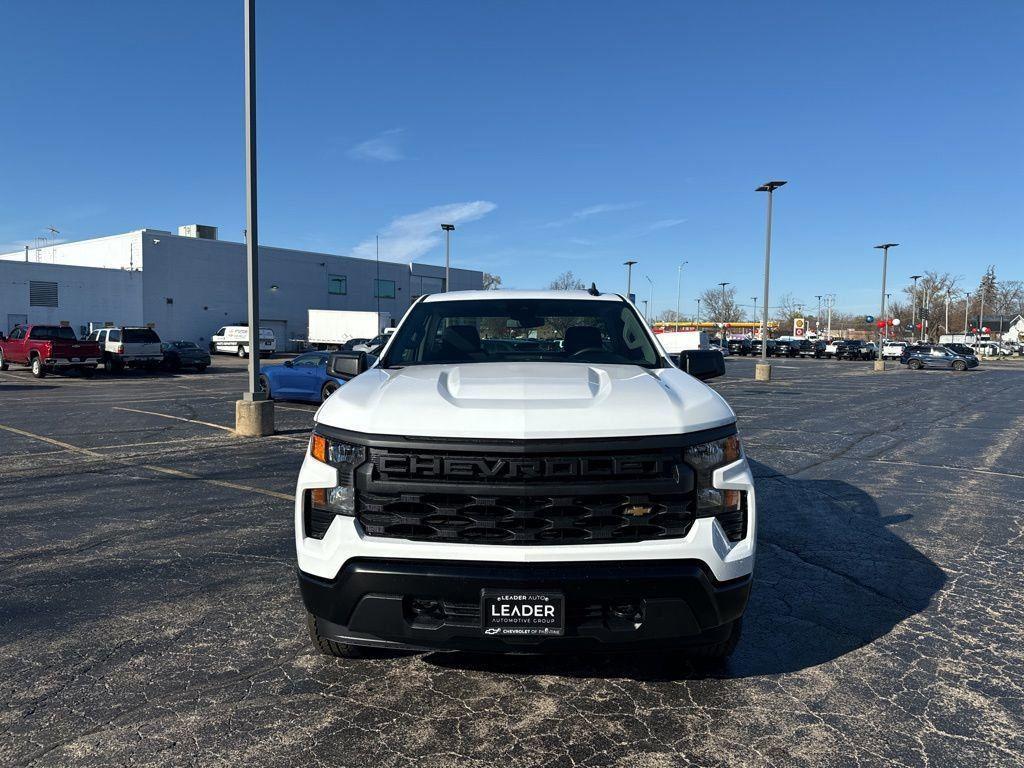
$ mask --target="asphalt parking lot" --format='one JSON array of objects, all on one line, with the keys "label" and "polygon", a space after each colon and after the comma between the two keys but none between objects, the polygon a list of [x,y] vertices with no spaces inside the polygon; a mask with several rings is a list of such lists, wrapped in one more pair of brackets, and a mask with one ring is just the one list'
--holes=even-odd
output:
[{"label": "asphalt parking lot", "polygon": [[714,383],[737,411],[748,454],[754,460],[762,512],[756,580],[740,646],[728,665],[710,671],[650,658],[485,658],[459,654],[414,655],[362,661],[332,660],[311,651],[295,583],[290,495],[315,406],[278,404],[276,437],[249,441],[232,435],[233,402],[244,385],[243,362],[219,356],[206,374],[31,378],[24,370],[0,372],[0,766],[497,766],[1021,765],[1024,748],[1024,501],[1024,363],[985,364],[971,373],[895,370],[876,375],[868,363],[778,359],[772,384],[754,383],[752,358],[728,359],[728,376]]}]

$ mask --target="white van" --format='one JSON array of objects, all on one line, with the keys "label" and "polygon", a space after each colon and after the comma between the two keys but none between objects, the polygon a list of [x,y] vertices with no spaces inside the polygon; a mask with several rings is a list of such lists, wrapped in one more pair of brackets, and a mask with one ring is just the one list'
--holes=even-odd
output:
[{"label": "white van", "polygon": [[[233,354],[244,358],[249,356],[249,330],[248,326],[223,326],[212,336],[209,345],[210,354]],[[261,357],[268,357],[276,352],[276,339],[272,329],[260,328],[260,335],[259,352]]]}]

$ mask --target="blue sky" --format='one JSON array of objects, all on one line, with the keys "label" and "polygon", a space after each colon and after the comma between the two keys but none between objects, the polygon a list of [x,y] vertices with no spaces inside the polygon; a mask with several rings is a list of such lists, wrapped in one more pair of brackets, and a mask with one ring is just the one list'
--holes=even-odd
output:
[{"label": "blue sky", "polygon": [[[736,284],[741,302],[761,292],[765,200],[753,187],[773,177],[791,181],[776,197],[772,296],[789,291],[812,306],[817,293],[836,292],[841,309],[876,310],[881,261],[871,245],[889,240],[903,244],[892,252],[892,280],[928,269],[950,270],[973,286],[989,262],[1003,278],[1024,278],[1021,230],[1024,219],[1024,91],[1020,42],[1024,37],[1024,5],[1010,2],[799,3],[569,2],[262,2],[258,3],[261,242],[284,246],[365,255],[379,232],[386,258],[443,262],[436,225],[442,217],[456,221],[452,262],[498,273],[509,287],[539,287],[567,268],[605,290],[625,290],[624,259],[638,259],[633,286],[655,282],[655,309],[675,308],[677,265],[685,259],[683,308],[691,313],[698,292],[724,279]],[[67,239],[196,222],[218,225],[224,238],[239,240],[244,225],[241,2],[135,2],[5,2],[0,23],[7,33],[0,54],[0,179],[0,244],[17,245],[54,224]]]}]

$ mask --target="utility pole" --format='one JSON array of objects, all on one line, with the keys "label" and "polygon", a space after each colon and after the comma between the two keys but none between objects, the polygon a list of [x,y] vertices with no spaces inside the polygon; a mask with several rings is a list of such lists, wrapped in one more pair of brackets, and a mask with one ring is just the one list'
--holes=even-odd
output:
[{"label": "utility pole", "polygon": [[627,268],[627,289],[626,296],[627,300],[632,300],[630,299],[631,293],[631,276],[632,266],[639,262],[635,260],[629,260],[623,263]]},{"label": "utility pole", "polygon": [[696,322],[699,331],[700,317],[700,310],[701,298],[698,297],[696,300],[697,307]]},{"label": "utility pole", "polygon": [[964,326],[964,330],[963,332],[966,337],[968,331],[968,318],[970,298],[970,292],[966,292],[965,297],[965,307]]},{"label": "utility pole", "polygon": [[753,306],[753,314],[754,322],[758,321],[757,320],[757,304],[758,296],[752,296]]},{"label": "utility pole", "polygon": [[832,337],[831,323],[832,319],[832,309],[835,304],[836,300],[835,294],[829,294],[825,296],[827,313],[827,331],[826,335],[829,341]]},{"label": "utility pole", "polygon": [[815,295],[818,303],[817,311],[815,319],[815,334],[820,337],[820,330],[821,308],[821,303],[822,295]]},{"label": "utility pole", "polygon": [[267,394],[260,385],[259,375],[260,365],[259,271],[258,242],[256,128],[256,47],[255,0],[243,0],[244,5],[245,119],[246,179],[246,237],[249,344],[248,377],[248,390],[236,404],[236,431],[239,435],[259,437],[274,434],[274,402],[267,399]]},{"label": "utility pole", "polygon": [[986,288],[984,282],[981,289],[980,301],[979,318],[977,327],[978,331],[977,337],[980,342],[980,337],[983,332],[984,322],[984,312]]},{"label": "utility pole", "polygon": [[[889,248],[898,246],[898,243],[885,243],[874,246],[874,248],[883,250],[882,290],[881,291],[881,308],[879,318],[884,324],[886,316],[886,288],[887,270],[888,252]],[[885,371],[885,366],[884,359],[882,353],[883,342],[881,330],[879,336],[878,354],[874,366],[874,370],[879,371]]]},{"label": "utility pole", "polygon": [[950,293],[949,289],[947,289],[945,300],[945,314],[944,329],[946,334],[950,334],[949,321],[949,315]]},{"label": "utility pole", "polygon": [[755,380],[771,381],[771,367],[767,360],[767,343],[769,292],[770,262],[773,194],[775,190],[787,183],[786,181],[770,181],[756,188],[756,192],[767,192],[766,240],[765,251],[764,284],[761,330],[761,360],[755,369]]},{"label": "utility pole", "polygon": [[722,298],[720,307],[723,319],[722,322],[724,331],[724,323],[727,322],[725,313],[726,305],[726,293],[725,288],[731,283],[727,282],[721,282],[717,284],[721,287],[721,294]]},{"label": "utility pole", "polygon": [[446,246],[445,249],[445,292],[450,291],[450,233],[456,228],[451,224],[441,224],[441,228],[445,233]]},{"label": "utility pole", "polygon": [[682,269],[689,261],[684,261],[678,265],[677,294],[676,319],[677,323],[681,321],[681,281]]}]

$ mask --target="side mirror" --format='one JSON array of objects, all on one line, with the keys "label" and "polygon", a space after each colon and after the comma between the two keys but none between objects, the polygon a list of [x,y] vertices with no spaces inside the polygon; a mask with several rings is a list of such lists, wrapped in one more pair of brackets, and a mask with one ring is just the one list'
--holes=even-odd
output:
[{"label": "side mirror", "polygon": [[368,356],[365,352],[339,351],[331,354],[328,360],[327,368],[330,374],[347,381],[366,371],[369,366]]},{"label": "side mirror", "polygon": [[292,368],[293,366],[293,361],[289,360],[285,360],[283,364],[285,367]]},{"label": "side mirror", "polygon": [[690,375],[703,381],[725,375],[725,368],[724,357],[720,352],[711,350],[683,350],[678,357],[679,367]]}]

